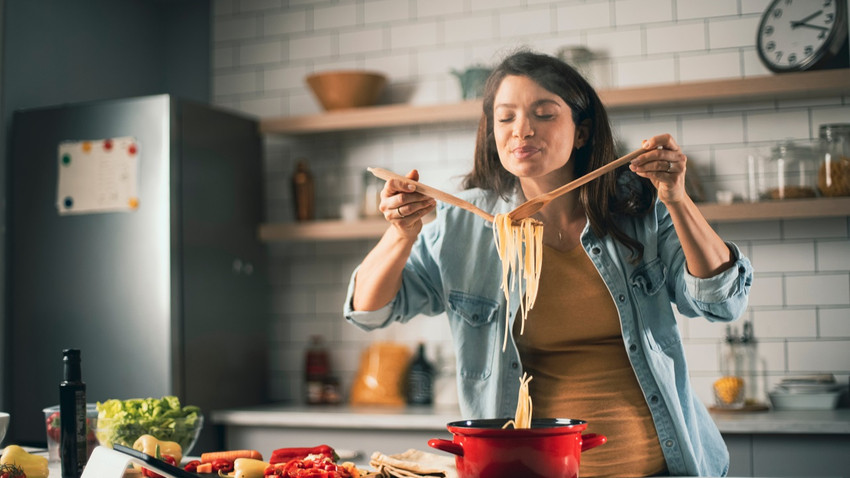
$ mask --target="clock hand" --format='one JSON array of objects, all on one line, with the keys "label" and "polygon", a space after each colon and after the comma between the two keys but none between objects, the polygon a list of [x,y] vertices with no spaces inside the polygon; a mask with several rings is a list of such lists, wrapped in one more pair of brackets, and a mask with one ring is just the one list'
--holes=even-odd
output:
[{"label": "clock hand", "polygon": [[809,24],[807,23],[802,23],[796,26],[802,26],[806,27],[823,31],[828,31],[828,28],[822,26]]},{"label": "clock hand", "polygon": [[796,28],[800,26],[807,26],[806,23],[810,20],[816,17],[822,13],[822,10],[819,10],[802,19],[797,21],[793,21],[791,22],[791,26],[792,28]]}]

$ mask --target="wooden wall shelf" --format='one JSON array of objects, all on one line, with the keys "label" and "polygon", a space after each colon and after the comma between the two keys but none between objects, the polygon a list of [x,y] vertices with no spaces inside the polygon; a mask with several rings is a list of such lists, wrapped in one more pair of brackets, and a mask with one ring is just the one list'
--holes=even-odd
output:
[{"label": "wooden wall shelf", "polygon": [[[745,78],[705,81],[599,91],[602,99],[610,111],[703,104],[716,104],[743,101],[778,100],[850,95],[850,68]],[[338,111],[312,115],[262,119],[259,128],[263,134],[293,135],[347,131],[417,125],[469,122],[473,129],[480,116],[481,106],[480,99],[451,104],[418,106],[408,105],[389,105]],[[703,204],[699,207],[708,220],[714,222],[726,222],[850,216],[850,198],[819,198],[815,199],[759,202],[727,205]],[[369,239],[378,238],[386,229],[387,223],[380,218],[360,221],[319,221],[307,223],[279,224],[262,224],[258,230],[262,241],[319,241]]]},{"label": "wooden wall shelf", "polygon": [[[850,69],[840,69],[762,76],[738,79],[715,80],[607,90],[600,90],[599,95],[611,112],[651,107],[660,107],[778,99],[808,98],[850,94]],[[477,122],[481,113],[481,100],[473,100],[450,104],[430,105],[414,105],[398,104],[336,111],[312,115],[288,117],[267,118],[260,120],[260,130],[264,134],[294,135],[444,123]]]},{"label": "wooden wall shelf", "polygon": [[[729,205],[709,203],[700,204],[699,207],[705,217],[711,222],[734,222],[850,216],[850,196],[839,198],[822,198],[758,202],[754,203],[736,203]],[[323,241],[369,239],[378,239],[388,227],[388,223],[382,218],[355,221],[347,221],[335,220],[294,223],[264,224],[259,227],[259,236],[263,242],[293,241]]]}]

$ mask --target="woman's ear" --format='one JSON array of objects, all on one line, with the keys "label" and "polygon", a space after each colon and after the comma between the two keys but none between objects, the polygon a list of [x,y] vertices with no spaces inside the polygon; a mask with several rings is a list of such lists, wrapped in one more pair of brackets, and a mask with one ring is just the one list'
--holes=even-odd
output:
[{"label": "woman's ear", "polygon": [[587,142],[589,138],[590,134],[590,129],[591,123],[590,119],[585,119],[578,125],[577,125],[575,130],[574,145],[575,149],[579,149],[583,147]]}]

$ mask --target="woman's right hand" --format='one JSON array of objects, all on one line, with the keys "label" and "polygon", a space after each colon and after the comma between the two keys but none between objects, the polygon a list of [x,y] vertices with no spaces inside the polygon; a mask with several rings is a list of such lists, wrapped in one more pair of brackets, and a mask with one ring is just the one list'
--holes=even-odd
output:
[{"label": "woman's right hand", "polygon": [[[387,181],[381,193],[381,199],[379,209],[387,220],[405,237],[413,239],[420,233],[423,224],[421,219],[436,208],[436,200],[415,191],[415,185],[401,180],[392,179]],[[418,181],[419,177],[418,171],[414,169],[405,176],[411,180]]]}]

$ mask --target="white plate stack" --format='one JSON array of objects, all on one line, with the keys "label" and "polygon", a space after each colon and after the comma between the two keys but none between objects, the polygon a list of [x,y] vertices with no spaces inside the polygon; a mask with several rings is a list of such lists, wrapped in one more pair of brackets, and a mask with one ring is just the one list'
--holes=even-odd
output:
[{"label": "white plate stack", "polygon": [[835,408],[844,387],[836,382],[833,374],[821,374],[808,376],[786,377],[768,394],[775,410],[826,410]]}]

